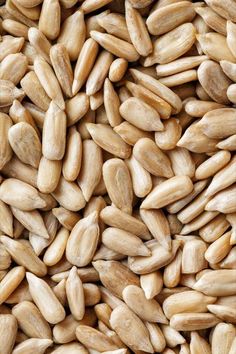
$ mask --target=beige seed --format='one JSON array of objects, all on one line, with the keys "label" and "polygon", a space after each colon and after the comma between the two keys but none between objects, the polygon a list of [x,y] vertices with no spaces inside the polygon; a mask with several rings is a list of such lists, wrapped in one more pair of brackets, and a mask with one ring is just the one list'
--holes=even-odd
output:
[{"label": "beige seed", "polygon": [[175,175],[175,176],[182,175],[188,176],[191,178],[194,176],[195,172],[195,165],[190,153],[187,149],[179,147],[174,147],[176,148],[167,152],[169,158],[171,162],[172,168]]},{"label": "beige seed", "polygon": [[108,34],[101,33],[97,31],[90,31],[90,36],[96,41],[105,49],[111,53],[117,56],[125,59],[130,62],[138,60],[139,56],[138,52],[135,49],[133,45],[112,35]]},{"label": "beige seed", "polygon": [[220,322],[221,321],[214,316],[214,315],[206,313],[180,313],[171,317],[170,322],[170,326],[177,330],[182,331],[188,331],[204,329],[210,328],[215,326],[216,324]]},{"label": "beige seed", "polygon": [[221,34],[226,35],[226,20],[224,19],[211,9],[211,7],[204,7],[198,6],[200,7],[195,7],[195,10],[198,15],[200,15],[208,26],[217,32]]},{"label": "beige seed", "polygon": [[43,3],[43,4],[40,15],[39,22],[39,29],[48,39],[53,40],[57,38],[59,34],[60,30],[60,16],[61,14],[59,2],[56,0],[48,0],[44,2]]},{"label": "beige seed", "polygon": [[234,151],[235,150],[236,142],[236,134],[233,135],[228,138],[224,140],[223,140],[216,145],[219,149],[225,149],[230,151]]},{"label": "beige seed", "polygon": [[230,187],[229,187],[218,193],[209,201],[205,207],[205,210],[210,211],[218,211],[224,213],[232,213],[236,212],[236,198],[235,200],[236,194],[236,185],[234,184]]},{"label": "beige seed", "polygon": [[73,267],[70,271],[68,277],[66,281],[66,293],[70,310],[72,314],[76,320],[81,320],[84,316],[85,311],[84,296],[84,292],[81,280],[77,272],[77,268]]},{"label": "beige seed", "polygon": [[46,238],[49,236],[43,220],[41,215],[40,214],[37,210],[29,211],[23,211],[17,208],[11,206],[11,210],[14,216],[27,230],[40,236]]},{"label": "beige seed", "polygon": [[56,188],[58,184],[60,178],[61,170],[61,161],[51,160],[46,159],[48,158],[42,157],[39,164],[38,171],[37,182],[37,186],[40,192],[45,193],[52,193]]},{"label": "beige seed", "polygon": [[0,201],[0,217],[1,215],[0,222],[0,230],[2,230],[2,232],[11,237],[13,236],[13,217],[10,208],[2,201]]},{"label": "beige seed", "polygon": [[72,87],[72,92],[74,96],[81,88],[85,82],[91,71],[93,67],[98,51],[98,44],[92,38],[88,38],[84,43],[77,60],[74,73],[74,79]]},{"label": "beige seed", "polygon": [[108,121],[111,126],[114,127],[120,124],[122,121],[119,110],[120,105],[120,101],[118,96],[112,84],[109,80],[108,78],[107,78],[104,83],[104,91],[103,89],[104,95],[104,105]]},{"label": "beige seed", "polygon": [[[93,142],[93,140],[85,140],[82,145],[82,164],[80,172],[78,178],[78,183],[82,191],[84,197],[86,201],[89,201],[97,184],[101,177],[102,171],[102,151],[100,147]],[[91,168],[93,168],[93,174],[91,174]]]},{"label": "beige seed", "polygon": [[182,251],[179,249],[174,259],[165,267],[163,277],[163,281],[166,287],[172,288],[178,285],[180,281],[181,277],[182,257]]},{"label": "beige seed", "polygon": [[16,263],[23,266],[28,270],[39,276],[43,276],[46,274],[47,270],[46,266],[37,256],[34,252],[30,245],[20,241],[14,240],[6,236],[1,236],[1,241],[4,245],[11,256]]},{"label": "beige seed", "polygon": [[128,62],[124,59],[122,58],[118,58],[114,60],[110,67],[109,72],[109,77],[110,81],[115,82],[117,82],[121,80],[124,76],[128,66]]},{"label": "beige seed", "polygon": [[152,137],[150,133],[142,130],[129,123],[126,120],[119,125],[115,127],[114,126],[114,131],[129,145],[135,145],[135,144],[139,139],[147,137],[147,138],[151,138]]},{"label": "beige seed", "polygon": [[112,339],[107,336],[99,331],[91,327],[83,325],[79,325],[76,329],[76,336],[79,341],[86,346],[90,347],[92,349],[99,351],[99,350],[103,352],[106,351],[115,350],[118,348],[117,347],[112,340]]},{"label": "beige seed", "polygon": [[143,257],[137,256],[139,257],[129,257],[128,260],[128,264],[130,269],[134,272],[138,274],[146,274],[157,270],[168,264],[173,260],[178,249],[180,245],[179,241],[175,240],[172,243],[172,249],[169,251],[162,247],[157,241],[151,240],[146,243],[146,244],[150,249],[152,253],[152,255],[151,256]]},{"label": "beige seed", "polygon": [[156,70],[157,76],[159,77],[163,77],[183,72],[194,68],[200,65],[203,61],[208,59],[208,57],[204,55],[200,56],[194,56],[181,58],[173,61],[167,64],[161,64],[157,65]]},{"label": "beige seed", "polygon": [[214,329],[212,335],[212,353],[216,354],[220,354],[220,353],[224,354],[228,353],[230,349],[236,334],[235,327],[231,324],[223,323],[219,323]]},{"label": "beige seed", "polygon": [[163,130],[163,126],[160,120],[159,114],[157,113],[155,109],[150,106],[140,99],[139,98],[131,97],[121,104],[120,109],[120,113],[123,118],[138,128],[145,131],[156,131]]},{"label": "beige seed", "polygon": [[157,295],[159,294],[162,289],[163,285],[163,282],[162,275],[160,271],[155,271],[157,272],[152,272],[148,274],[141,275],[140,278],[140,284],[145,294],[145,297],[149,300],[153,298]]},{"label": "beige seed", "polygon": [[0,58],[1,62],[6,56],[10,54],[14,54],[20,52],[21,48],[22,48],[25,41],[23,37],[17,38],[10,36],[4,36],[3,35],[2,40],[0,43],[0,53],[1,51]]},{"label": "beige seed", "polygon": [[32,302],[27,301],[23,301],[13,307],[12,313],[16,318],[21,329],[25,334],[32,338],[51,339],[51,330],[49,325],[43,317],[38,309]]},{"label": "beige seed", "polygon": [[180,233],[183,235],[187,235],[190,234],[204,226],[217,216],[220,213],[217,211],[206,211],[204,212],[194,219],[189,223],[185,224]]},{"label": "beige seed", "polygon": [[21,282],[25,276],[25,271],[24,267],[20,266],[16,266],[7,272],[3,279],[1,280],[0,285],[0,304],[4,303],[9,296],[11,295]]},{"label": "beige seed", "polygon": [[216,241],[219,237],[223,235],[225,231],[229,228],[229,222],[228,222],[223,214],[220,214],[217,216],[199,230],[199,234],[204,241],[210,243]]},{"label": "beige seed", "polygon": [[33,187],[17,179],[9,178],[3,182],[0,186],[0,197],[2,201],[9,205],[13,206],[22,210],[29,211],[38,208],[44,208],[46,205],[45,201],[40,197],[37,190]]},{"label": "beige seed", "polygon": [[135,84],[127,80],[126,85],[126,86],[131,93],[136,97],[141,100],[142,100],[152,107],[160,114],[161,118],[166,119],[170,117],[171,109],[171,108],[170,104],[165,101],[161,98],[152,92],[148,89],[140,85]]},{"label": "beige seed", "polygon": [[17,85],[25,74],[27,69],[28,62],[26,56],[21,53],[18,53],[14,54],[10,54],[3,59],[1,63],[0,74],[0,79],[13,81],[12,82],[16,85]]},{"label": "beige seed", "polygon": [[82,11],[76,11],[64,21],[60,29],[60,33],[57,39],[57,43],[62,43],[65,47],[66,48],[71,61],[75,61],[78,57],[84,42],[85,38],[86,30],[84,20],[84,15]]},{"label": "beige seed", "polygon": [[114,228],[110,227],[105,230],[102,235],[102,241],[104,245],[110,249],[111,249],[118,253],[130,256],[148,256],[150,255],[150,251],[143,243],[140,239],[140,238],[131,233],[128,232],[117,228]]},{"label": "beige seed", "polygon": [[151,139],[147,138],[141,138],[135,145],[133,151],[134,156],[147,171],[156,176],[161,176],[171,178],[173,174],[171,167],[170,161],[168,158],[158,147]]},{"label": "beige seed", "polygon": [[152,43],[148,32],[144,21],[141,15],[129,2],[130,1],[125,1],[125,16],[128,30],[131,40],[134,46],[137,51],[141,56],[145,56],[149,55],[152,51]]},{"label": "beige seed", "polygon": [[108,225],[114,227],[124,230],[128,232],[132,232],[136,235],[143,239],[150,239],[150,235],[148,230],[145,224],[140,220],[128,214],[113,206],[108,206],[102,210],[100,214],[101,219]]},{"label": "beige seed", "polygon": [[[101,89],[109,71],[110,66],[113,60],[113,56],[109,51],[103,50],[99,54],[93,67],[88,76],[86,83],[86,94],[88,95],[92,95],[99,91]],[[86,64],[87,66],[87,61]]]},{"label": "beige seed", "polygon": [[14,346],[17,333],[17,323],[16,319],[13,315],[9,314],[5,314],[1,313],[0,318],[0,335],[1,339],[0,346],[0,351],[4,353],[8,354],[12,353],[13,346]]},{"label": "beige seed", "polygon": [[177,113],[181,110],[182,106],[182,102],[178,96],[171,90],[157,80],[152,77],[151,76],[141,72],[141,71],[134,69],[130,69],[130,72],[135,81],[139,84],[143,86],[147,89],[151,91],[155,94],[160,97],[171,105],[175,111],[175,113]]},{"label": "beige seed", "polygon": [[47,266],[52,266],[56,264],[61,260],[63,255],[66,248],[66,244],[69,237],[69,232],[66,228],[61,228],[50,245],[49,246],[44,254],[43,260],[44,262]]},{"label": "beige seed", "polygon": [[141,164],[137,161],[133,155],[128,159],[126,161],[131,176],[134,193],[136,196],[141,198],[144,197],[151,191],[152,187],[152,181],[150,173],[143,168]]},{"label": "beige seed", "polygon": [[118,261],[107,261],[100,260],[93,262],[94,268],[98,271],[100,280],[104,286],[114,294],[120,298],[122,298],[122,293],[125,287],[129,285],[139,285],[139,280],[138,276],[134,274],[131,270]]},{"label": "beige seed", "polygon": [[229,252],[231,248],[230,241],[231,235],[231,231],[230,231],[226,233],[219,238],[210,245],[205,253],[205,257],[208,262],[213,263],[213,264],[218,263],[224,259],[222,258],[225,258]]},{"label": "beige seed", "polygon": [[204,89],[211,98],[215,101],[222,104],[228,104],[229,102],[226,92],[228,87],[231,83],[229,79],[224,73],[219,64],[211,60],[206,60],[199,66],[198,71],[198,79]]},{"label": "beige seed", "polygon": [[220,61],[220,65],[225,74],[233,81],[235,82],[236,75],[235,71],[236,67],[236,64],[225,60],[221,60],[223,61]]},{"label": "beige seed", "polygon": [[205,354],[211,354],[211,349],[209,343],[195,331],[193,331],[191,332],[191,336],[190,349],[191,353],[196,354],[200,353]]},{"label": "beige seed", "polygon": [[46,321],[52,324],[55,324],[61,321],[65,318],[65,313],[64,309],[59,301],[56,297],[51,289],[47,283],[43,280],[37,277],[31,273],[27,273],[26,275],[29,285],[29,289],[32,297],[35,303],[39,309]]},{"label": "beige seed", "polygon": [[42,142],[42,150],[44,157],[50,160],[61,160],[63,157],[65,152],[66,134],[66,116],[64,112],[52,101],[51,102],[49,108],[46,113],[45,118],[43,129]]},{"label": "beige seed", "polygon": [[33,103],[44,111],[48,109],[50,102],[50,100],[47,94],[42,86],[39,81],[37,76],[34,71],[29,71],[23,78],[20,82],[22,88],[28,97],[30,98]]},{"label": "beige seed", "polygon": [[[97,247],[99,235],[98,216],[97,212],[93,212],[93,213],[84,218],[77,223],[72,230],[67,243],[66,248],[66,255],[68,260],[73,264],[79,267],[83,267],[89,264],[93,257]],[[85,254],[84,249],[88,250]]]},{"label": "beige seed", "polygon": [[107,191],[109,196],[116,207],[129,214],[131,214],[132,210],[133,192],[132,187],[132,183],[130,175],[127,167],[125,163],[120,159],[115,158],[107,161],[103,164],[103,176]]},{"label": "beige seed", "polygon": [[52,345],[53,341],[49,339],[44,339],[30,338],[17,345],[14,349],[12,353],[17,354],[22,354],[26,352],[37,351],[37,353],[42,354],[43,354],[48,347]]},{"label": "beige seed", "polygon": [[181,1],[181,4],[170,4],[154,10],[149,16],[147,20],[148,31],[149,30],[151,34],[156,35],[160,35],[164,33],[168,32],[172,30],[178,26],[186,22],[191,22],[195,15],[194,9],[191,3],[186,1]]},{"label": "beige seed", "polygon": [[0,147],[0,170],[11,160],[12,154],[12,150],[10,144],[8,140],[8,132],[12,125],[12,121],[8,115],[4,113],[1,112],[0,115],[0,138],[1,142]]},{"label": "beige seed", "polygon": [[166,64],[178,58],[187,52],[192,46],[195,41],[195,30],[194,26],[190,23],[185,23],[164,34],[155,40],[153,52],[145,58],[144,62],[144,66],[150,66],[156,63],[161,64]]},{"label": "beige seed", "polygon": [[108,33],[126,41],[130,43],[131,43],[131,41],[127,26],[126,21],[124,16],[118,13],[109,13],[105,14],[105,11],[102,16],[97,17],[98,24]]},{"label": "beige seed", "polygon": [[49,57],[51,45],[50,43],[44,34],[36,28],[32,27],[28,29],[28,38],[30,43],[41,56],[49,63],[50,63],[50,55]]},{"label": "beige seed", "polygon": [[1,79],[0,82],[0,93],[1,91],[0,100],[0,107],[3,107],[11,105],[15,99],[17,99],[21,100],[24,98],[25,94],[23,90],[22,89],[18,89],[11,81]]},{"label": "beige seed", "polygon": [[145,295],[143,290],[137,286],[133,285],[130,285],[124,288],[122,295],[124,300],[131,310],[137,314],[141,319],[145,321],[163,323],[167,323],[167,319],[166,319],[162,310],[159,304],[156,300],[152,299],[146,299]]},{"label": "beige seed", "polygon": [[69,57],[69,55],[66,48],[63,44],[59,43],[54,45],[53,45],[50,50],[50,58],[54,70],[63,92],[67,97],[72,97],[72,92],[73,74],[71,65]]},{"label": "beige seed", "polygon": [[164,182],[160,185],[155,187],[150,194],[146,197],[141,205],[141,208],[148,209],[153,208],[158,209],[184,197],[190,193],[193,189],[193,185],[189,177],[185,176],[175,176]]},{"label": "beige seed", "polygon": [[171,240],[169,224],[167,219],[164,214],[162,210],[149,210],[141,209],[140,211],[140,215],[143,221],[146,225],[151,233],[154,237],[165,249],[170,250],[171,248]]},{"label": "beige seed", "polygon": [[234,295],[236,291],[234,284],[234,279],[236,272],[235,270],[214,270],[203,275],[194,285],[194,289],[198,291],[200,291],[209,296],[227,296]]}]

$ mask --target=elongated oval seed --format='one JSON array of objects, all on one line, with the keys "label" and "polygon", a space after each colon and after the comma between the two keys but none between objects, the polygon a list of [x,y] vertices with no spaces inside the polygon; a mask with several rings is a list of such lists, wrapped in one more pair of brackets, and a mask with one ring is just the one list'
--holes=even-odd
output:
[{"label": "elongated oval seed", "polygon": [[120,109],[120,113],[122,117],[130,123],[139,128],[145,131],[158,131],[163,130],[163,126],[160,120],[159,114],[157,113],[155,109],[150,106],[140,99],[139,98],[131,97],[121,104]]},{"label": "elongated oval seed", "polygon": [[12,151],[8,138],[8,132],[12,125],[12,121],[8,115],[4,113],[1,112],[0,115],[0,142],[1,140],[0,149],[0,170],[9,162],[12,156]]},{"label": "elongated oval seed", "polygon": [[0,199],[6,203],[22,210],[29,211],[38,208],[44,208],[46,205],[45,201],[41,198],[37,190],[33,187],[26,183],[14,178],[9,178],[3,182],[0,186]]},{"label": "elongated oval seed", "polygon": [[193,189],[193,185],[189,177],[185,176],[175,176],[164,182],[160,185],[155,187],[149,195],[145,199],[141,205],[142,208],[147,209],[155,208],[158,209],[180,199],[184,197],[190,193]]},{"label": "elongated oval seed", "polygon": [[152,253],[152,255],[151,256],[143,257],[138,256],[136,257],[129,257],[128,260],[128,264],[130,269],[134,272],[138,274],[146,274],[157,270],[170,263],[173,259],[180,245],[179,241],[174,240],[172,243],[172,248],[171,250],[167,250],[158,243],[157,241],[151,240],[146,243],[146,244],[150,249]]},{"label": "elongated oval seed", "polygon": [[126,162],[127,166],[128,166],[132,181],[134,193],[136,196],[141,198],[144,197],[151,191],[152,187],[152,181],[150,173],[142,167],[142,165],[133,157],[135,156],[131,156],[131,158],[127,159]]},{"label": "elongated oval seed", "polygon": [[15,85],[17,85],[25,74],[27,69],[28,61],[26,57],[26,56],[21,53],[17,53],[15,54],[10,54],[6,57],[4,59],[1,63],[0,74],[0,79],[8,80],[12,81]]},{"label": "elongated oval seed", "polygon": [[145,58],[144,62],[144,66],[150,66],[156,63],[160,64],[164,64],[169,63],[174,60],[178,58],[187,52],[192,46],[195,41],[195,30],[194,26],[190,23],[185,23],[166,33],[159,37],[154,43],[154,50],[150,55]]},{"label": "elongated oval seed", "polygon": [[0,90],[1,94],[0,99],[0,107],[3,107],[11,105],[15,99],[17,99],[22,100],[25,95],[23,90],[22,89],[18,89],[14,84],[14,83],[9,80],[5,80],[1,79],[0,82]]},{"label": "elongated oval seed", "polygon": [[130,62],[138,60],[139,56],[138,52],[135,49],[133,45],[112,35],[108,34],[104,34],[97,31],[90,31],[90,36],[96,41],[105,49],[111,53],[117,56],[125,59]]},{"label": "elongated oval seed", "polygon": [[18,322],[19,326],[24,333],[30,337],[33,338],[51,339],[52,335],[50,327],[36,306],[32,302],[28,301],[22,301],[13,307],[12,313],[16,318]]},{"label": "elongated oval seed", "polygon": [[[89,264],[93,257],[97,247],[99,235],[98,216],[97,212],[93,212],[85,218],[79,221],[73,228],[68,240],[66,248],[66,255],[68,260],[73,264],[79,267],[83,267]],[[86,252],[83,251],[86,250]]]},{"label": "elongated oval seed", "polygon": [[123,298],[126,303],[131,309],[133,311],[143,320],[145,321],[163,323],[167,323],[167,320],[159,304],[156,300],[152,299],[146,299],[144,292],[140,287],[133,285],[128,285],[123,291]]},{"label": "elongated oval seed", "polygon": [[24,267],[20,266],[18,266],[13,268],[8,272],[6,274],[0,283],[0,305],[4,302],[5,302],[7,298],[11,295],[25,277],[25,271]]},{"label": "elongated oval seed", "polygon": [[[82,164],[80,172],[77,180],[86,201],[89,201],[93,193],[96,186],[102,175],[102,163],[103,165],[102,156],[102,149],[92,140],[84,140],[82,146]],[[90,173],[93,168],[93,174]]]},{"label": "elongated oval seed", "polygon": [[141,138],[135,145],[133,151],[134,156],[147,171],[156,176],[160,176],[169,178],[173,176],[173,173],[170,162],[168,158],[158,147],[151,139],[147,138]]},{"label": "elongated oval seed", "polygon": [[26,275],[29,285],[29,289],[32,297],[35,303],[39,309],[46,321],[52,324],[55,324],[61,321],[65,318],[65,311],[61,304],[47,283],[43,280],[37,277],[31,273],[27,273]]},{"label": "elongated oval seed", "polygon": [[91,349],[98,350],[106,351],[113,350],[117,349],[117,347],[112,340],[112,339],[107,336],[99,331],[91,327],[83,325],[79,325],[76,329],[76,336],[79,341],[83,344],[91,348]]},{"label": "elongated oval seed", "polygon": [[47,267],[34,252],[30,245],[24,243],[16,240],[12,240],[12,239],[6,236],[1,236],[1,241],[17,264],[24,266],[26,269],[39,276],[43,276],[46,275],[47,271]]},{"label": "elongated oval seed", "polygon": [[38,169],[37,182],[37,187],[41,193],[52,193],[56,188],[59,182],[61,171],[61,161],[51,160],[49,160],[43,156],[42,157],[40,161]]},{"label": "elongated oval seed", "polygon": [[6,314],[2,313],[0,316],[0,335],[1,339],[0,346],[0,350],[4,353],[8,354],[12,353],[12,351],[15,341],[17,333],[17,329],[18,327],[16,318],[12,315],[10,314]]},{"label": "elongated oval seed", "polygon": [[164,6],[153,11],[149,16],[147,20],[148,31],[149,30],[151,34],[155,35],[159,35],[163,34],[172,30],[183,23],[187,22],[191,22],[195,15],[194,9],[191,3],[187,1],[181,1],[181,3],[175,3],[168,5]]},{"label": "elongated oval seed", "polygon": [[132,210],[133,192],[132,187],[132,183],[128,169],[124,162],[120,159],[114,158],[116,159],[111,159],[107,161],[103,164],[103,176],[107,191],[109,196],[116,207],[130,214],[131,214]]},{"label": "elongated oval seed", "polygon": [[139,255],[142,256],[146,256],[150,255],[150,251],[143,243],[140,238],[131,233],[128,232],[117,228],[112,228],[110,227],[105,230],[102,235],[102,241],[104,245],[118,253],[124,254],[130,256],[135,256]]},{"label": "elongated oval seed", "polygon": [[45,352],[45,351],[48,347],[52,345],[53,341],[50,339],[43,339],[35,338],[31,338],[22,342],[15,347],[12,353],[17,354],[22,354],[26,352],[29,352],[33,350],[37,350],[37,352],[41,354],[41,353]]},{"label": "elongated oval seed", "polygon": [[66,281],[66,293],[70,310],[72,314],[76,320],[82,320],[84,316],[85,312],[85,302],[83,286],[80,278],[77,272],[77,268],[73,267],[70,271],[68,277]]},{"label": "elongated oval seed", "polygon": [[148,330],[138,316],[133,313],[126,305],[120,305],[114,309],[111,315],[110,322],[112,327],[118,334],[122,341],[126,344],[133,350],[142,350],[151,353],[155,352],[154,351],[149,338]]}]

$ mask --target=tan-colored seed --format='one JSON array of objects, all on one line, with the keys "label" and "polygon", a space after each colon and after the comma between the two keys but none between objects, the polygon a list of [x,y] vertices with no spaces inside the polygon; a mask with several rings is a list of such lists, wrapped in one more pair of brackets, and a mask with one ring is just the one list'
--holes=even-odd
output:
[{"label": "tan-colored seed", "polygon": [[155,40],[154,44],[154,48],[152,53],[144,59],[144,66],[150,66],[156,63],[161,64],[166,64],[178,58],[187,52],[192,46],[195,41],[195,29],[192,23],[185,23],[166,33],[161,36]]},{"label": "tan-colored seed", "polygon": [[76,336],[79,341],[86,346],[90,347],[92,349],[106,351],[115,350],[118,348],[117,347],[112,340],[112,339],[107,336],[99,331],[91,327],[83,325],[79,325],[76,329]]},{"label": "tan-colored seed", "polygon": [[[91,67],[90,72],[86,82],[86,94],[88,95],[92,95],[99,91],[101,89],[109,71],[110,66],[113,60],[113,56],[109,51],[103,50],[99,54],[93,67],[93,69],[91,64]],[[87,67],[87,63],[86,61],[86,65]],[[84,77],[83,82],[85,79]]]},{"label": "tan-colored seed", "polygon": [[99,25],[106,30],[106,32],[119,38],[131,43],[131,41],[126,22],[125,18],[123,15],[116,13],[109,13],[105,15],[98,17],[97,20]]},{"label": "tan-colored seed", "polygon": [[152,12],[149,16],[147,20],[148,31],[149,30],[151,34],[155,35],[159,35],[163,34],[172,30],[178,26],[186,22],[191,22],[195,15],[194,9],[191,3],[187,1],[181,1],[181,3],[167,5],[157,9]]},{"label": "tan-colored seed", "polygon": [[128,66],[128,62],[124,59],[122,58],[118,58],[114,60],[110,67],[109,72],[109,77],[110,81],[115,82],[117,82],[121,80],[124,76]]},{"label": "tan-colored seed", "polygon": [[4,113],[1,112],[0,115],[0,142],[1,140],[0,149],[0,170],[11,160],[12,154],[12,150],[10,144],[8,140],[8,132],[12,125],[12,121],[8,115]]},{"label": "tan-colored seed", "polygon": [[166,319],[161,307],[157,301],[153,299],[146,299],[144,292],[140,287],[134,285],[130,285],[124,288],[122,295],[124,300],[131,310],[137,314],[141,319],[145,321],[163,323],[167,323],[167,319]]},{"label": "tan-colored seed", "polygon": [[169,251],[162,247],[157,241],[151,240],[146,243],[146,244],[150,249],[152,253],[152,255],[151,256],[143,257],[138,256],[136,257],[129,257],[128,260],[128,264],[130,269],[134,272],[138,274],[146,274],[157,270],[168,264],[173,260],[178,249],[180,245],[180,241],[174,240],[172,243],[172,249]]},{"label": "tan-colored seed", "polygon": [[204,241],[210,243],[216,241],[219,237],[223,235],[225,231],[229,228],[229,222],[228,222],[223,214],[220,214],[217,216],[199,230],[199,234]]},{"label": "tan-colored seed", "polygon": [[[66,250],[66,255],[68,260],[73,264],[79,267],[83,267],[89,264],[93,257],[97,247],[99,235],[98,216],[97,212],[93,212],[93,213],[84,218],[77,223],[73,228],[67,243]],[[85,248],[87,251],[86,253],[84,252]]]},{"label": "tan-colored seed", "polygon": [[183,175],[188,176],[191,178],[194,176],[195,172],[195,165],[190,153],[187,149],[179,147],[176,147],[172,150],[168,150],[167,154],[171,162],[172,168],[175,175],[176,176],[180,175],[179,176]]},{"label": "tan-colored seed", "polygon": [[32,27],[28,29],[28,38],[30,43],[41,56],[49,63],[50,63],[50,55],[49,57],[51,45],[50,43],[44,34],[36,28]]},{"label": "tan-colored seed", "polygon": [[3,353],[7,354],[11,354],[14,346],[17,333],[17,329],[18,327],[16,318],[11,314],[7,314],[1,313],[0,318],[0,335],[1,339],[0,346],[0,351]]},{"label": "tan-colored seed", "polygon": [[46,158],[42,156],[42,157],[40,161],[38,169],[37,182],[37,186],[40,192],[45,193],[52,193],[56,188],[59,182],[61,171],[61,162],[59,161],[54,160],[49,160]]},{"label": "tan-colored seed", "polygon": [[51,330],[49,325],[43,317],[38,309],[32,302],[27,301],[23,301],[13,307],[12,313],[16,318],[21,329],[25,334],[32,338],[51,339],[52,335]]},{"label": "tan-colored seed", "polygon": [[198,354],[198,353],[207,354],[211,354],[211,348],[209,344],[204,338],[199,335],[197,331],[192,331],[191,334],[190,348],[191,352]]},{"label": "tan-colored seed", "polygon": [[18,89],[14,84],[14,83],[9,80],[5,80],[1,79],[0,82],[0,107],[3,107],[11,105],[15,99],[17,99],[21,100],[24,98],[25,94],[23,90],[22,89]]},{"label": "tan-colored seed", "polygon": [[112,35],[108,34],[101,33],[97,31],[91,31],[90,34],[91,37],[100,44],[103,48],[107,50],[111,53],[117,56],[125,59],[130,62],[138,60],[139,56],[138,52],[136,50],[133,45]]},{"label": "tan-colored seed", "polygon": [[16,85],[17,85],[25,74],[27,69],[28,63],[26,56],[21,53],[18,53],[14,54],[10,54],[3,59],[1,63],[0,74],[0,79],[13,81],[12,82]]},{"label": "tan-colored seed", "polygon": [[120,298],[122,298],[122,293],[125,287],[129,285],[135,285],[139,286],[139,280],[138,276],[131,271],[131,270],[121,263],[117,261],[108,261],[98,260],[93,263],[94,268],[98,271],[100,280],[104,286],[114,294]]},{"label": "tan-colored seed", "polygon": [[157,295],[159,294],[162,289],[163,285],[163,280],[162,275],[160,271],[155,271],[157,272],[150,272],[149,274],[145,274],[140,276],[140,284],[145,294],[145,296],[148,300],[153,298]]},{"label": "tan-colored seed", "polygon": [[63,92],[67,97],[72,97],[72,92],[73,74],[71,65],[69,57],[69,55],[66,48],[63,44],[59,43],[54,45],[53,45],[50,50],[50,58],[54,70]]},{"label": "tan-colored seed", "polygon": [[57,38],[59,34],[60,30],[61,12],[60,6],[58,0],[48,0],[44,2],[43,3],[43,4],[40,15],[39,22],[39,29],[48,39],[53,40]]},{"label": "tan-colored seed", "polygon": [[29,211],[23,211],[17,208],[11,206],[11,210],[14,216],[27,230],[40,236],[46,238],[49,236],[43,220],[41,215],[37,210]]},{"label": "tan-colored seed", "polygon": [[18,286],[21,282],[25,276],[25,271],[24,267],[20,266],[17,266],[8,271],[0,283],[0,304],[2,304],[13,292]]},{"label": "tan-colored seed", "polygon": [[142,165],[137,161],[133,155],[128,159],[126,161],[127,166],[128,166],[132,181],[134,193],[136,196],[141,198],[144,197],[151,191],[152,187],[152,181],[150,173],[142,167]]},{"label": "tan-colored seed", "polygon": [[226,323],[219,323],[214,329],[212,335],[212,352],[216,354],[220,354],[220,353],[224,354],[228,353],[235,338],[236,332],[235,328],[232,324]]},{"label": "tan-colored seed", "polygon": [[65,318],[65,311],[61,304],[52,291],[48,284],[43,280],[37,277],[31,273],[27,273],[26,275],[29,285],[29,289],[32,297],[35,303],[39,309],[46,321],[52,324],[55,324],[61,321]]},{"label": "tan-colored seed", "polygon": [[209,7],[205,6],[207,7],[198,6],[200,7],[195,7],[195,10],[198,15],[200,15],[208,26],[217,32],[223,35],[226,35],[226,23],[227,21],[220,16],[214,11]]},{"label": "tan-colored seed", "polygon": [[233,185],[216,194],[207,204],[205,207],[205,210],[210,211],[216,211],[221,212],[227,214],[236,212],[236,198],[235,200],[236,194],[236,184],[233,184]]},{"label": "tan-colored seed", "polygon": [[176,113],[180,112],[180,111],[182,107],[182,102],[178,96],[171,90],[157,80],[151,76],[141,72],[141,71],[134,69],[130,69],[130,72],[135,81],[139,84],[143,86],[147,89],[151,91],[158,96],[162,98],[162,99],[170,104],[175,112]]},{"label": "tan-colored seed", "polygon": [[24,91],[34,104],[40,108],[45,112],[48,108],[50,103],[50,99],[44,89],[40,83],[37,76],[34,71],[29,71],[23,78],[20,82],[21,86]]},{"label": "tan-colored seed", "polygon": [[[97,184],[101,177],[102,173],[102,151],[100,147],[92,140],[85,140],[82,145],[82,164],[80,172],[78,178],[78,183],[82,191],[84,197],[86,201],[89,201]],[[93,174],[91,174],[91,169],[93,169]]]},{"label": "tan-colored seed", "polygon": [[147,137],[147,138],[151,138],[152,137],[150,133],[142,130],[127,122],[128,121],[123,121],[121,124],[115,127],[114,126],[114,130],[122,139],[124,141],[129,145],[135,145],[135,144],[139,139]]},{"label": "tan-colored seed", "polygon": [[69,237],[69,231],[66,229],[62,227],[57,234],[52,242],[49,246],[44,254],[43,260],[46,265],[48,266],[52,266],[56,264],[62,259],[64,252],[66,248],[66,244]]},{"label": "tan-colored seed", "polygon": [[180,281],[181,277],[182,257],[182,251],[179,249],[176,254],[175,258],[165,267],[163,277],[163,281],[166,287],[168,287],[172,288],[178,285]]},{"label": "tan-colored seed", "polygon": [[70,310],[72,314],[76,320],[82,320],[84,316],[85,310],[85,303],[84,296],[85,296],[81,280],[77,272],[77,268],[73,267],[70,271],[68,277],[66,281],[66,293]]},{"label": "tan-colored seed", "polygon": [[69,56],[71,61],[73,61],[77,59],[83,45],[83,43],[85,39],[86,30],[84,20],[84,15],[82,11],[76,11],[64,21],[60,29],[60,33],[57,39],[57,42],[63,44],[67,50]]},{"label": "tan-colored seed", "polygon": [[167,219],[164,214],[162,210],[149,210],[141,209],[140,211],[140,215],[143,221],[146,225],[151,233],[154,237],[162,246],[168,250],[172,249],[171,248],[171,240],[169,224]]},{"label": "tan-colored seed", "polygon": [[150,353],[154,352],[152,345],[149,338],[149,334],[147,329],[143,323],[136,314],[135,314],[125,305],[120,305],[114,309],[111,315],[110,322],[112,327],[118,334],[122,341],[134,350],[141,350],[146,351]]},{"label": "tan-colored seed", "polygon": [[145,131],[158,131],[163,130],[163,126],[160,119],[158,112],[153,108],[140,99],[139,98],[131,97],[121,104],[120,109],[120,113],[123,118],[138,128]]},{"label": "tan-colored seed", "polygon": [[147,29],[144,21],[139,11],[132,7],[132,6],[129,1],[125,1],[125,16],[128,30],[131,40],[134,46],[137,51],[141,56],[145,56],[149,55],[152,51],[152,43]]},{"label": "tan-colored seed", "polygon": [[41,354],[42,353],[44,353],[47,348],[52,345],[53,341],[50,339],[44,339],[30,338],[17,345],[16,346],[13,351],[12,353],[17,354],[22,354],[26,352],[36,351]]},{"label": "tan-colored seed", "polygon": [[130,256],[146,256],[150,255],[150,251],[143,243],[140,238],[131,233],[128,232],[117,228],[108,228],[103,232],[102,237],[102,241],[104,245],[118,253]]},{"label": "tan-colored seed", "polygon": [[158,209],[182,198],[188,195],[193,189],[193,185],[189,177],[185,176],[175,176],[164,182],[158,186],[154,187],[151,193],[146,197],[141,205],[141,207],[145,209],[149,209],[153,208]]}]

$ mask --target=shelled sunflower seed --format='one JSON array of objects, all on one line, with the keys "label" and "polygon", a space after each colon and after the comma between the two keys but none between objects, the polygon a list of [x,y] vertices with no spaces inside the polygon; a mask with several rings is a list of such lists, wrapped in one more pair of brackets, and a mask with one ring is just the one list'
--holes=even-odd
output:
[{"label": "shelled sunflower seed", "polygon": [[0,2],[0,354],[130,354],[154,353],[173,354],[236,354],[236,58],[236,2],[232,0],[207,0],[200,2],[188,0],[6,0]]}]

